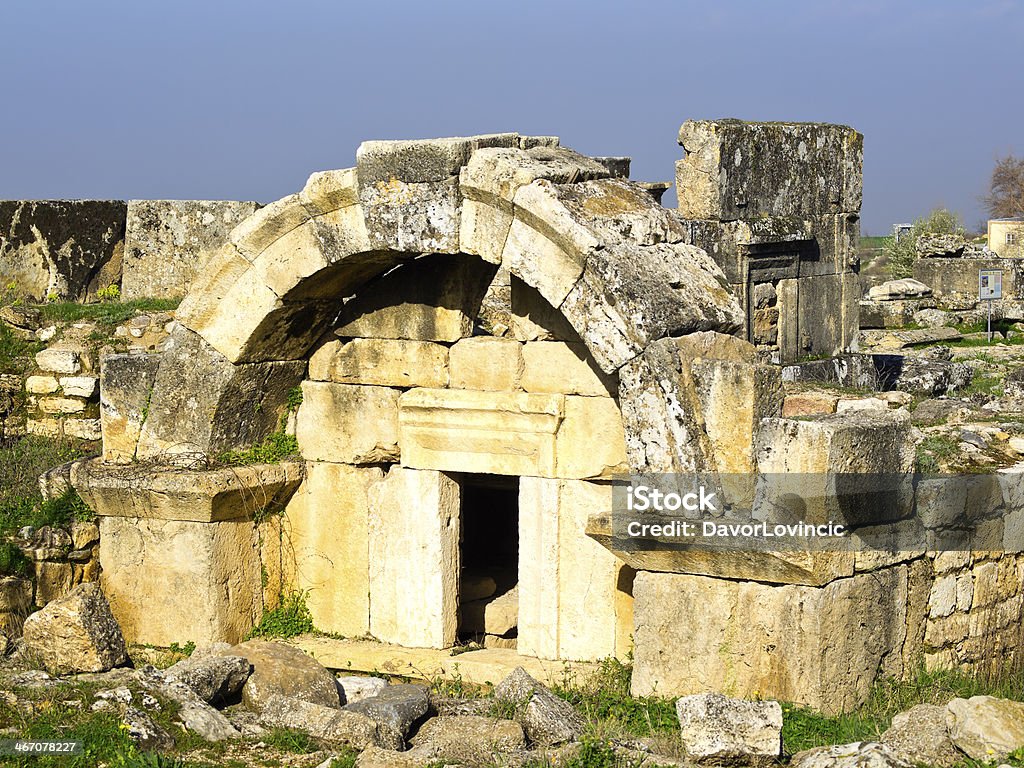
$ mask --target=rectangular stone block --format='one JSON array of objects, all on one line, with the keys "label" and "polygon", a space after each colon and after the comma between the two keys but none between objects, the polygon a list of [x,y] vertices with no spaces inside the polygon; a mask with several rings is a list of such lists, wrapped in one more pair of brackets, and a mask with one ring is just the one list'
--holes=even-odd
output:
[{"label": "rectangular stone block", "polygon": [[396,339],[357,339],[348,342],[330,341],[324,344],[311,356],[309,364],[309,378],[318,381],[408,388],[413,387],[442,388],[448,386],[448,347],[435,343]]},{"label": "rectangular stone block", "polygon": [[460,513],[459,487],[456,481],[439,472],[392,467],[383,479],[371,485],[368,492],[369,514],[369,560],[370,632],[376,639],[409,647],[444,648],[453,644],[457,634],[458,604]]},{"label": "rectangular stone block", "polygon": [[413,389],[403,394],[399,402],[399,418],[403,466],[446,471],[509,475],[553,476],[556,465],[556,436],[565,411],[564,397],[557,395],[541,395],[521,393],[498,393],[463,390]]},{"label": "rectangular stone block", "polygon": [[289,501],[283,520],[282,555],[293,561],[290,571],[294,573],[293,587],[305,593],[314,624],[320,630],[357,638],[370,632],[370,585],[368,488],[383,477],[381,469],[353,467],[341,464],[308,462],[304,481]]},{"label": "rectangular stone block", "polygon": [[571,394],[610,397],[618,394],[618,381],[615,375],[605,374],[597,365],[584,344],[555,341],[534,341],[526,344],[522,351],[524,366],[521,382],[522,387],[526,392]]},{"label": "rectangular stone block", "polygon": [[55,393],[60,387],[56,378],[52,376],[37,376],[29,376],[25,383],[25,390],[30,394],[36,394],[43,395]]},{"label": "rectangular stone block", "polygon": [[84,412],[86,408],[86,404],[84,400],[72,398],[60,397],[45,397],[39,399],[38,406],[41,412],[47,414],[71,414]]},{"label": "rectangular stone block", "polygon": [[72,349],[53,347],[38,352],[35,357],[36,364],[41,370],[60,374],[73,375],[78,373],[82,367],[79,351]]},{"label": "rectangular stone block", "polygon": [[517,389],[523,372],[522,344],[511,339],[480,336],[461,340],[450,348],[450,381],[453,388],[472,390],[497,391],[512,391]]},{"label": "rectangular stone block", "polygon": [[99,378],[95,376],[77,376],[73,377],[62,377],[59,381],[62,393],[66,397],[78,397],[88,399],[93,397],[96,393],[99,381]]},{"label": "rectangular stone block", "polygon": [[296,436],[302,456],[308,460],[350,463],[378,463],[397,459],[399,455],[398,404],[401,391],[393,388],[304,381],[302,385],[303,401],[297,413]]},{"label": "rectangular stone block", "polygon": [[580,342],[579,335],[566,318],[556,309],[535,289],[514,275],[510,279],[511,311],[511,320],[510,325],[513,336],[520,341],[541,341],[548,340],[570,342]]},{"label": "rectangular stone block", "polygon": [[607,397],[566,396],[565,401],[565,417],[558,430],[556,450],[557,454],[555,476],[568,479],[581,478],[612,477],[629,471],[622,420],[616,401]]},{"label": "rectangular stone block", "polygon": [[134,459],[143,424],[147,414],[161,357],[157,355],[122,354],[105,356],[102,361],[100,380],[100,418],[103,441],[103,456],[105,461],[116,462],[129,462]]},{"label": "rectangular stone block", "polygon": [[180,297],[187,293],[196,274],[203,269],[209,256],[227,242],[231,230],[260,207],[258,203],[229,201],[136,200],[130,200],[127,205],[124,260],[121,293],[126,300],[148,297]]},{"label": "rectangular stone block", "polygon": [[123,517],[101,517],[99,555],[102,566],[101,587],[128,642],[167,646],[173,643],[239,642],[244,640],[262,614],[259,544],[252,521],[209,523]]}]

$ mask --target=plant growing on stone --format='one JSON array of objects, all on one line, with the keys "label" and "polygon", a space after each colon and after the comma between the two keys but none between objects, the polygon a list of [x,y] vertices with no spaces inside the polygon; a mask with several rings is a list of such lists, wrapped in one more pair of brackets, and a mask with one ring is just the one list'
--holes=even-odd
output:
[{"label": "plant growing on stone", "polygon": [[259,623],[250,633],[250,637],[265,637],[288,638],[314,631],[312,618],[306,602],[306,592],[293,591],[281,594],[278,606],[265,612]]},{"label": "plant growing on stone", "polygon": [[885,250],[889,263],[890,274],[894,278],[910,277],[913,272],[913,265],[917,258],[917,243],[919,236],[927,234],[965,234],[965,230],[958,215],[944,208],[936,208],[927,216],[916,220],[908,233],[897,240],[893,238],[888,239]]},{"label": "plant growing on stone", "polygon": [[120,288],[115,284],[111,284],[98,290],[96,295],[99,300],[103,302],[108,302],[117,301],[120,297]]}]

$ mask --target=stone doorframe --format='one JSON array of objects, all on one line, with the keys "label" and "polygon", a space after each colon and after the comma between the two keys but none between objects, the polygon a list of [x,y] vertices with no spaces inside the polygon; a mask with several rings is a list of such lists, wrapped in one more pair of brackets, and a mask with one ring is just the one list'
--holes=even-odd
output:
[{"label": "stone doorframe", "polygon": [[[135,456],[149,462],[182,453],[203,457],[258,442],[276,428],[289,390],[301,380],[310,349],[339,313],[339,298],[351,296],[368,280],[425,253],[465,253],[502,266],[537,291],[569,321],[605,373],[617,372],[629,464],[641,471],[687,470],[706,463],[705,443],[678,387],[679,358],[671,338],[706,330],[730,333],[743,326],[744,316],[718,265],[702,250],[685,243],[686,232],[677,213],[661,207],[643,187],[616,176],[602,163],[559,146],[557,138],[499,134],[469,138],[365,143],[358,150],[356,168],[314,173],[301,191],[270,204],[239,225],[196,282],[179,309],[175,348],[161,362]],[[257,397],[260,408],[243,407]]]}]

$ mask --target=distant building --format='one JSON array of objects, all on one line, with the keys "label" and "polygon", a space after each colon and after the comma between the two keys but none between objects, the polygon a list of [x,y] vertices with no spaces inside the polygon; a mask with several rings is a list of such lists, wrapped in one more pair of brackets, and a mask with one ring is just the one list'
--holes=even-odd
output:
[{"label": "distant building", "polygon": [[1024,257],[1024,217],[993,219],[988,221],[988,245],[991,251],[995,252],[998,256],[1006,258],[1015,257]]},{"label": "distant building", "polygon": [[907,235],[911,232],[913,225],[910,223],[902,223],[898,224],[893,225],[894,240],[898,243],[903,236]]}]

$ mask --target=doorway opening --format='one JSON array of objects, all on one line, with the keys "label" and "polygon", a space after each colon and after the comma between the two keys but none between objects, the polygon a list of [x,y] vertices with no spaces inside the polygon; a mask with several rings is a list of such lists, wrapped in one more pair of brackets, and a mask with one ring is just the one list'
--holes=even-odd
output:
[{"label": "doorway opening", "polygon": [[463,474],[460,479],[461,503],[459,614],[458,636],[461,642],[473,642],[489,647],[515,648],[518,626],[519,488],[518,477],[478,474]]}]

